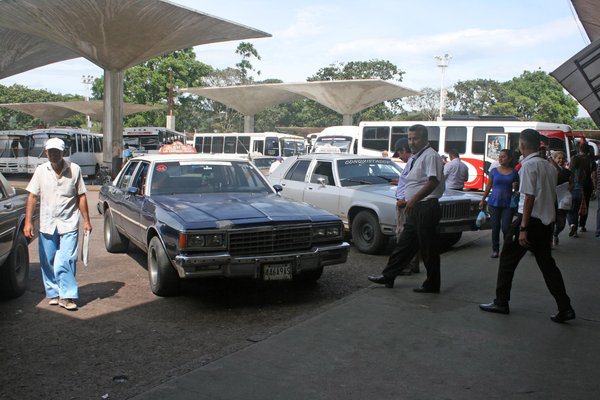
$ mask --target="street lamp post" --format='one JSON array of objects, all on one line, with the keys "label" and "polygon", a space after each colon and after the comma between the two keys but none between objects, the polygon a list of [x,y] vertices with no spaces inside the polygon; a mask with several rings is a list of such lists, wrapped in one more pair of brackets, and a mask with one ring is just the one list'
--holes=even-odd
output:
[{"label": "street lamp post", "polygon": [[438,62],[437,66],[441,68],[441,76],[440,99],[440,103],[438,120],[442,120],[443,116],[445,112],[445,97],[446,93],[445,82],[445,77],[446,69],[450,60],[453,57],[446,53],[442,56],[436,56],[434,57]]},{"label": "street lamp post", "polygon": [[[85,90],[84,99],[85,101],[89,101],[90,90],[92,83],[93,85],[94,77],[91,75],[82,75],[82,82],[85,86]],[[91,128],[91,120],[89,115],[86,115],[86,125],[88,129]]]}]

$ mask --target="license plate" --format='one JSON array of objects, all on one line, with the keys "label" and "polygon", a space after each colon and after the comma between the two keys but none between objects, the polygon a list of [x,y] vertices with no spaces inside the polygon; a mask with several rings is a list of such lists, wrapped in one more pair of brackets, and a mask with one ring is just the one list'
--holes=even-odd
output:
[{"label": "license plate", "polygon": [[292,267],[290,263],[283,263],[281,264],[267,264],[263,265],[263,280],[267,281],[286,280],[292,280]]}]

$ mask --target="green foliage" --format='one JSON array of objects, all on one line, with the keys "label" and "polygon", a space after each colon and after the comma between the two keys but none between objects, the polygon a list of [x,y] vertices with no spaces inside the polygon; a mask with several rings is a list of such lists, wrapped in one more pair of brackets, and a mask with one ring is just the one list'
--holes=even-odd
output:
[{"label": "green foliage", "polygon": [[260,71],[255,70],[253,66],[249,60],[253,57],[258,60],[262,60],[258,52],[252,43],[246,42],[241,42],[236,49],[235,54],[241,55],[242,59],[236,65],[242,76],[242,82],[245,84],[249,84],[254,80],[248,76],[250,71],[254,72],[258,75],[260,75]]},{"label": "green foliage", "polygon": [[384,80],[395,80],[401,82],[404,72],[391,62],[386,60],[370,60],[368,61],[355,61],[343,63],[332,64],[326,67],[320,69],[313,75],[306,80],[311,81],[360,79],[371,79],[378,78]]},{"label": "green foliage", "polygon": [[596,130],[599,128],[598,127],[592,119],[593,118],[585,117],[583,118],[575,118],[571,124],[572,130]]},{"label": "green foliage", "polygon": [[453,86],[452,91],[448,93],[448,98],[449,102],[454,102],[454,109],[458,114],[475,115],[479,115],[490,114],[491,107],[506,97],[505,89],[501,83],[497,81],[489,79],[473,79],[475,80],[459,81]]}]

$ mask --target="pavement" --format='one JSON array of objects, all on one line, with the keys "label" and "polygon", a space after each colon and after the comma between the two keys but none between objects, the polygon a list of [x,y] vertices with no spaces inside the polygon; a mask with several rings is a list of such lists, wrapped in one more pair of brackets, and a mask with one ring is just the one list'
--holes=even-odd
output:
[{"label": "pavement", "polygon": [[[318,315],[279,333],[179,377],[165,382],[133,398],[137,400],[230,399],[476,399],[597,399],[600,386],[600,293],[597,282],[600,275],[600,240],[595,238],[593,231],[581,234],[576,240],[563,231],[561,243],[553,253],[563,274],[578,319],[565,324],[550,322],[549,315],[556,312],[556,306],[544,283],[533,256],[526,254],[517,270],[513,286],[510,316],[480,312],[477,304],[493,300],[498,260],[490,258],[488,230],[474,240],[442,255],[442,290],[440,294],[417,294],[411,290],[420,284],[424,274],[398,278],[394,290],[374,285],[324,308]],[[591,217],[589,227],[596,226]]]}]

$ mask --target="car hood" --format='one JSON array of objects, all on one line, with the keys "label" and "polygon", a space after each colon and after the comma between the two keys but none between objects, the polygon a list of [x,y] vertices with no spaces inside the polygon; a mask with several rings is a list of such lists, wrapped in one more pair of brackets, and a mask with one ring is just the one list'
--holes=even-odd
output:
[{"label": "car hood", "polygon": [[[371,185],[364,185],[347,187],[344,189],[352,189],[361,192],[389,197],[395,199],[396,191],[396,187],[388,184],[373,184]],[[440,200],[441,202],[450,201],[466,201],[466,200],[479,202],[482,197],[481,195],[472,193],[448,189],[447,189]]]},{"label": "car hood", "polygon": [[179,218],[186,229],[214,227],[224,227],[228,225],[237,225],[257,224],[273,222],[277,223],[294,222],[316,222],[338,220],[335,216],[325,211],[309,205],[286,200],[275,194],[258,194],[229,193],[225,194],[193,194],[162,196],[153,196],[154,203]]}]

